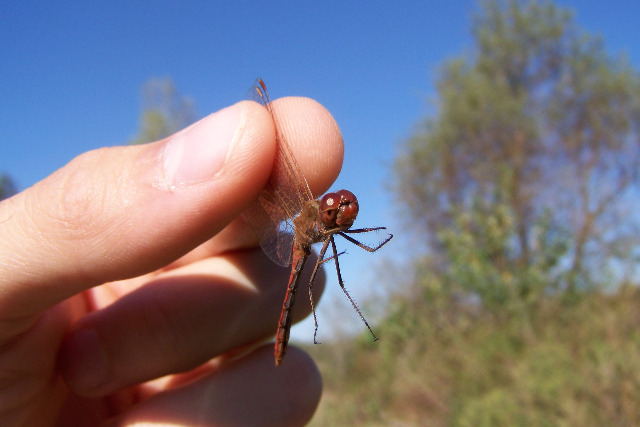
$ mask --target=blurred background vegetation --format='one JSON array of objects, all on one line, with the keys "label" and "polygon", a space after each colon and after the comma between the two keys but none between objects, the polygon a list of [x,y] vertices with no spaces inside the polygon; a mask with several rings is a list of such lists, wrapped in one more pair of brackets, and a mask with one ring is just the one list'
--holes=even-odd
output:
[{"label": "blurred background vegetation", "polygon": [[4,199],[8,198],[17,193],[17,187],[12,178],[8,175],[4,173],[0,173],[0,200],[4,200]]},{"label": "blurred background vegetation", "polygon": [[548,2],[485,1],[473,24],[474,45],[462,55],[441,65],[438,81],[437,114],[417,125],[412,137],[402,143],[394,165],[394,186],[405,227],[393,232],[413,236],[406,253],[414,253],[410,266],[385,266],[395,290],[383,320],[374,328],[382,339],[374,344],[367,334],[313,347],[325,381],[325,395],[312,425],[453,425],[458,426],[565,425],[640,425],[640,295],[638,291],[640,232],[637,210],[640,193],[640,77],[624,58],[608,55],[602,40],[577,29],[569,12]]},{"label": "blurred background vegetation", "polygon": [[[367,334],[339,339],[308,349],[318,360],[325,383],[325,393],[312,425],[446,425],[463,426],[528,425],[640,425],[640,298],[639,285],[640,227],[637,212],[640,191],[640,76],[624,57],[614,57],[606,51],[604,41],[577,28],[569,12],[549,2],[485,0],[473,23],[474,44],[458,57],[442,64],[437,83],[437,113],[417,125],[412,137],[400,144],[393,170],[399,216],[405,223],[396,235],[413,236],[405,241],[407,265],[382,264],[380,277],[388,284],[390,299],[379,302],[385,313],[374,329],[381,339],[374,343]],[[129,142],[142,143],[163,138],[196,120],[194,102],[181,96],[169,78],[150,80],[143,90],[143,106],[139,134]],[[0,200],[16,193],[16,186],[8,175],[0,175]]]},{"label": "blurred background vegetation", "polygon": [[180,94],[172,79],[168,77],[162,78],[152,78],[145,83],[141,91],[142,99],[142,113],[140,117],[138,134],[130,140],[128,144],[142,144],[163,139],[195,122],[198,118],[195,101]]}]

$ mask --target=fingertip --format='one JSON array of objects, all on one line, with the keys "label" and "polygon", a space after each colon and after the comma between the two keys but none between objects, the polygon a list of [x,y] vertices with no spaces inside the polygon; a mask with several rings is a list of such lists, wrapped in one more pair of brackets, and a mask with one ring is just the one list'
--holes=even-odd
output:
[{"label": "fingertip", "polygon": [[289,393],[299,393],[307,404],[306,407],[312,411],[300,414],[302,419],[308,416],[309,420],[317,408],[322,393],[323,385],[321,374],[315,362],[310,355],[299,348],[293,345],[288,348],[287,356],[276,369],[291,379],[291,384],[297,384],[295,389],[289,384]]},{"label": "fingertip", "polygon": [[109,364],[105,350],[95,330],[90,328],[80,328],[66,338],[58,356],[58,361],[61,373],[67,384],[77,394],[88,397],[102,396],[101,389],[109,380],[110,371]]},{"label": "fingertip", "polygon": [[310,356],[296,348],[292,348],[288,358],[281,367],[274,367],[271,346],[265,346],[198,379],[152,396],[131,409],[126,416],[117,420],[120,424],[153,421],[158,423],[167,422],[191,425],[274,425],[303,426],[309,422],[316,410],[321,396],[322,384],[320,373]]},{"label": "fingertip", "polygon": [[329,111],[315,100],[303,97],[286,97],[274,101],[274,109],[277,115],[278,125],[299,164],[314,195],[323,194],[331,185],[339,175],[342,165],[344,153],[344,142],[339,126]]}]

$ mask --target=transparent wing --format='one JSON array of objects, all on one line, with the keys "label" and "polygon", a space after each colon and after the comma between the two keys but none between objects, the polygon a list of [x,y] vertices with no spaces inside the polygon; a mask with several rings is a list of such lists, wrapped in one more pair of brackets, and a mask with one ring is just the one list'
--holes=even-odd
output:
[{"label": "transparent wing", "polygon": [[277,150],[271,176],[257,200],[245,213],[244,217],[254,230],[259,238],[261,248],[270,259],[281,266],[290,266],[291,258],[293,238],[293,224],[291,219],[299,213],[306,202],[314,198],[289,145],[283,136],[266,87],[262,79],[257,79],[250,91],[250,97],[268,110],[273,120],[277,138]]}]

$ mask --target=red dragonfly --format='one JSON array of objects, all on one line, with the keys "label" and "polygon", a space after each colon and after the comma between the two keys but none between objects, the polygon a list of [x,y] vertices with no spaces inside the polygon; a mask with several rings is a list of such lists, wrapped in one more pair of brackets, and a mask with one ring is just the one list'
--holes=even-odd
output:
[{"label": "red dragonfly", "polygon": [[[356,196],[348,190],[340,190],[334,193],[327,193],[320,199],[314,199],[307,182],[289,146],[283,136],[266,87],[262,79],[258,79],[251,90],[252,98],[267,108],[274,123],[277,139],[277,149],[275,162],[270,179],[257,200],[245,213],[245,217],[260,239],[260,246],[270,259],[279,265],[287,267],[291,264],[291,271],[280,317],[278,322],[274,354],[276,366],[280,365],[286,353],[296,292],[301,272],[311,252],[311,245],[315,243],[323,243],[309,283],[309,295],[315,323],[314,343],[317,343],[316,338],[318,326],[312,292],[313,282],[321,265],[329,260],[334,260],[340,286],[356,311],[376,341],[378,339],[354,301],[345,288],[340,271],[338,259],[344,252],[338,253],[333,235],[339,235],[363,249],[374,253],[394,237],[390,234],[376,246],[365,245],[348,235],[386,229],[386,227],[367,228],[350,230],[359,210],[358,202]],[[324,258],[330,244],[334,255]]]}]

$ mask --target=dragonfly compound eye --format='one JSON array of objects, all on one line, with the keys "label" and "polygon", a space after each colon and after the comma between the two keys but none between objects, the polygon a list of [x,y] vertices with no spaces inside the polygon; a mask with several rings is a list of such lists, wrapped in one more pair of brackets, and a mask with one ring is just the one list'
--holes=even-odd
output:
[{"label": "dragonfly compound eye", "polygon": [[353,202],[358,203],[356,197],[353,193],[348,190],[342,189],[343,190],[339,190],[336,194],[340,195],[340,203],[343,204]]},{"label": "dragonfly compound eye", "polygon": [[336,220],[336,224],[341,227],[350,227],[355,220],[359,211],[359,207],[357,199],[354,194],[347,190],[340,190],[336,193],[340,196],[340,203],[339,212]]},{"label": "dragonfly compound eye", "polygon": [[336,193],[327,193],[322,197],[320,205],[320,218],[323,225],[328,228],[335,227],[338,214],[338,210],[340,206],[340,196]]}]

